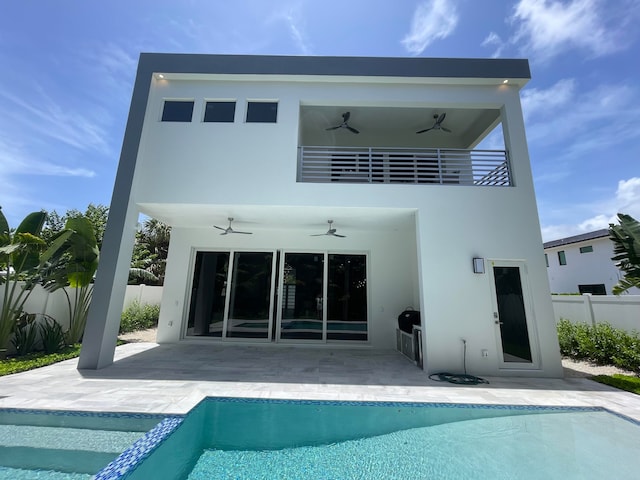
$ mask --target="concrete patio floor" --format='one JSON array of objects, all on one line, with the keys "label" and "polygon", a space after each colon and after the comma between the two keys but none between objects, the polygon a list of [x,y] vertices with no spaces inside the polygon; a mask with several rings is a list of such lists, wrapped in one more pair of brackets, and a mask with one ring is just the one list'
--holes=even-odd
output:
[{"label": "concrete patio floor", "polygon": [[170,345],[158,345],[150,343],[132,343],[117,347],[115,363],[105,369],[77,371],[77,358],[28,372],[0,377],[0,408],[52,409],[117,412],[185,413],[206,396],[335,400],[442,402],[453,403],[584,406],[600,406],[640,421],[640,396],[625,392],[582,378],[550,379],[487,377],[488,385],[463,386],[434,381],[396,351],[327,349],[292,347],[272,347],[183,343]]}]

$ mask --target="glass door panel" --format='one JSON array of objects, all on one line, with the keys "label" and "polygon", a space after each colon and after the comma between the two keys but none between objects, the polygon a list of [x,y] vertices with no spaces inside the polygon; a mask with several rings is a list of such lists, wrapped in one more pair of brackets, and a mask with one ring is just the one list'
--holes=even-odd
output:
[{"label": "glass door panel", "polygon": [[308,253],[285,253],[283,263],[281,300],[280,339],[323,340],[323,321],[324,317],[323,302],[324,264],[324,254]]},{"label": "glass door panel", "polygon": [[269,333],[272,292],[273,252],[234,252],[233,269],[231,276],[231,284],[226,336],[236,338],[269,339]]},{"label": "glass door panel", "polygon": [[532,363],[532,355],[530,343],[520,270],[518,266],[493,266],[493,272],[497,305],[497,311],[496,322],[499,326],[503,356],[503,362],[508,363]]},{"label": "glass door panel", "polygon": [[329,254],[328,259],[327,323],[327,340],[344,340],[367,341],[368,336],[367,319],[367,288],[366,255],[359,255]]},{"label": "glass door panel", "polygon": [[226,292],[227,276],[229,264],[229,252],[197,252],[192,286],[190,307],[186,336],[207,336],[222,337]]}]

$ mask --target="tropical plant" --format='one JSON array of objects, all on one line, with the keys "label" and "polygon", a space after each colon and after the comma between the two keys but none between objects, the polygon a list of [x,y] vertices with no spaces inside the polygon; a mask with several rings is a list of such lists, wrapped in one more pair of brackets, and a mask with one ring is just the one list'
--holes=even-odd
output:
[{"label": "tropical plant", "polygon": [[[99,258],[99,252],[95,234],[91,221],[85,217],[69,217],[66,222],[64,230],[55,235],[49,248],[42,256],[43,261],[48,262],[47,269],[44,273],[42,283],[46,289],[53,292],[61,289],[66,296],[69,314],[69,328],[65,335],[67,344],[77,343],[81,339],[85,327],[93,290],[92,280],[97,269]],[[74,292],[71,296],[65,287],[69,287]]]},{"label": "tropical plant", "polygon": [[155,219],[151,218],[144,221],[141,228],[136,235],[136,241],[133,252],[130,273],[129,273],[130,283],[139,283],[143,281],[153,285],[162,285],[164,280],[170,237],[171,227]]},{"label": "tropical plant", "polygon": [[108,217],[109,207],[100,204],[95,205],[91,202],[83,213],[76,209],[68,210],[65,214],[61,215],[54,210],[47,212],[47,219],[42,231],[41,237],[49,244],[51,240],[65,228],[66,222],[69,218],[82,217],[86,217],[92,224],[95,234],[99,250],[101,249],[102,241]]},{"label": "tropical plant", "polygon": [[156,304],[141,304],[139,301],[135,300],[121,313],[121,319],[119,333],[127,333],[135,331],[150,329],[157,326],[159,317],[160,306]]},{"label": "tropical plant", "polygon": [[613,294],[619,295],[634,287],[640,288],[640,223],[629,215],[618,213],[619,225],[609,224],[609,235],[614,244],[614,255],[611,259],[616,262],[616,266],[625,274],[613,288]]},{"label": "tropical plant", "polygon": [[41,266],[40,259],[40,254],[46,245],[43,239],[39,236],[46,217],[45,212],[34,212],[29,214],[12,233],[6,219],[0,208],[0,284],[3,288],[0,312],[0,349],[6,348],[15,327],[16,322],[22,313],[24,305],[38,280]]},{"label": "tropical plant", "polygon": [[48,315],[44,315],[44,322],[39,324],[40,338],[41,336],[43,350],[47,354],[56,353],[62,350],[65,345],[65,335],[62,326],[54,319]]},{"label": "tropical plant", "polygon": [[32,352],[35,348],[37,341],[37,329],[36,314],[28,314],[23,312],[18,319],[14,327],[14,334],[11,342],[13,345],[18,356],[23,356]]}]

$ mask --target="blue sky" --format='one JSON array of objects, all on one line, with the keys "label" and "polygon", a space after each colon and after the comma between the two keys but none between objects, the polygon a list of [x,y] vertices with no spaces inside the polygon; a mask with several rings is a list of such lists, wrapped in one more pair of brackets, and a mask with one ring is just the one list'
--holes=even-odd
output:
[{"label": "blue sky", "polygon": [[0,203],[13,227],[29,212],[44,209],[63,213],[72,208],[84,210],[89,203],[109,205],[111,196],[139,52],[369,56],[529,58],[533,78],[521,93],[543,236],[549,240],[606,227],[620,211],[640,218],[640,78],[640,0],[428,0],[424,1],[340,0],[237,0],[230,2],[207,0],[113,0],[106,2],[63,0],[51,1],[4,1],[0,23]]}]

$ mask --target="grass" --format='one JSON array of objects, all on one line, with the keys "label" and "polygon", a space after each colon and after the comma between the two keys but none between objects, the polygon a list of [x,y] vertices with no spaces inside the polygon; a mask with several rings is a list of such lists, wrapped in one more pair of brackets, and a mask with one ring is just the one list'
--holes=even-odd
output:
[{"label": "grass", "polygon": [[600,375],[592,377],[592,380],[604,384],[612,386],[616,388],[640,395],[640,377],[629,375],[616,374],[612,375]]},{"label": "grass", "polygon": [[60,352],[56,353],[46,354],[42,352],[37,352],[18,357],[11,357],[0,361],[0,376],[22,372],[49,365],[70,359],[78,357],[80,352],[81,344],[64,347]]},{"label": "grass", "polygon": [[[6,358],[0,361],[0,376],[23,372],[50,365],[69,359],[77,358],[80,354],[81,344],[75,344],[75,345],[64,347],[60,352],[48,354],[41,352],[36,352],[26,355]],[[116,345],[121,345],[128,342],[118,340]]]}]

